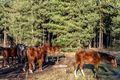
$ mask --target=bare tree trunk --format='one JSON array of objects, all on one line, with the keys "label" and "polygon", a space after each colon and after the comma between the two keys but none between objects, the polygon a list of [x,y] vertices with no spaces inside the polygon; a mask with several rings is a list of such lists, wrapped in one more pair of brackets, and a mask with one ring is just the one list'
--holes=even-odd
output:
[{"label": "bare tree trunk", "polygon": [[111,31],[109,34],[109,47],[112,47],[112,40]]},{"label": "bare tree trunk", "polygon": [[49,33],[48,31],[48,43],[51,47],[52,45],[52,33]]},{"label": "bare tree trunk", "polygon": [[93,47],[96,47],[96,35],[94,38],[94,43]]},{"label": "bare tree trunk", "polygon": [[45,42],[45,29],[43,27],[43,34],[42,38],[43,36],[42,44],[46,43]]},{"label": "bare tree trunk", "polygon": [[91,42],[90,40],[89,47],[90,49],[91,47]]},{"label": "bare tree trunk", "polygon": [[[102,13],[100,13],[100,21],[99,25],[100,23],[99,27],[100,25],[99,36],[99,48],[102,49],[103,47],[103,31],[102,18]],[[100,9],[101,11],[101,6]],[[100,1],[99,2],[100,4]]]},{"label": "bare tree trunk", "polygon": [[32,36],[31,45],[33,45],[34,36],[33,33],[33,31],[34,33],[33,26],[31,32],[32,30]]},{"label": "bare tree trunk", "polygon": [[50,46],[51,44],[50,39],[51,37],[49,31],[47,37],[48,35],[48,41],[47,41]]},{"label": "bare tree trunk", "polygon": [[[103,47],[103,32],[101,28],[101,26],[100,26],[99,39],[99,48],[102,49]],[[101,23],[100,22],[100,24],[101,24]]]},{"label": "bare tree trunk", "polygon": [[5,29],[4,31],[4,38],[3,47],[6,47],[7,35]]}]

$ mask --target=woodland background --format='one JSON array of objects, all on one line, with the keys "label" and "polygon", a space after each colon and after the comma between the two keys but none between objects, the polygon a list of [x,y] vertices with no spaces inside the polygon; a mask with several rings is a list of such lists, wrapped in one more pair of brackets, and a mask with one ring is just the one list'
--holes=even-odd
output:
[{"label": "woodland background", "polygon": [[120,49],[120,20],[120,0],[0,0],[0,45],[5,47],[12,44],[12,45],[20,43],[25,44],[31,46],[44,43],[47,42],[51,45],[57,44],[61,45],[64,49],[68,50],[80,47],[88,47],[105,48],[109,48]]}]

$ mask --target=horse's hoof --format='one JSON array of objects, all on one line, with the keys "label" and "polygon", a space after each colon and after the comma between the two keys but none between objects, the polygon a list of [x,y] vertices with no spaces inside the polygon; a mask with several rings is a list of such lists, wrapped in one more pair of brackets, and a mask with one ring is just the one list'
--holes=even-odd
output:
[{"label": "horse's hoof", "polygon": [[78,76],[75,76],[75,79],[77,80],[78,78]]},{"label": "horse's hoof", "polygon": [[11,66],[7,65],[7,69],[8,68]]},{"label": "horse's hoof", "polygon": [[28,72],[32,74],[34,72],[32,70],[28,70],[30,71]]},{"label": "horse's hoof", "polygon": [[40,69],[39,70],[38,72],[42,72],[44,70]]},{"label": "horse's hoof", "polygon": [[22,68],[23,72],[25,72],[25,70],[26,69]]}]

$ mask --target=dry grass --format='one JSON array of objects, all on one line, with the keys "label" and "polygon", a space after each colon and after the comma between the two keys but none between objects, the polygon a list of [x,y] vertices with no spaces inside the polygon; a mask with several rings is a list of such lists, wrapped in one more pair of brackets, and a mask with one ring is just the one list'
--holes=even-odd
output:
[{"label": "dry grass", "polygon": [[[36,72],[32,74],[27,74],[29,73],[25,74],[21,73],[22,74],[18,76],[18,78],[15,79],[11,78],[13,79],[7,79],[9,80],[95,80],[94,75],[93,77],[93,73],[91,69],[87,68],[84,69],[85,77],[81,77],[83,76],[79,74],[81,74],[78,70],[78,75],[77,73],[78,77],[76,78],[75,79],[74,72],[74,68],[72,64],[73,63],[75,59],[74,58],[75,52],[68,52],[64,53],[66,57],[67,58],[62,58],[58,65],[60,64],[62,65],[66,65],[70,64],[69,65],[68,67],[61,67],[63,68],[57,67],[53,67],[57,65],[52,65],[44,69],[43,72],[39,73]],[[100,65],[106,67],[107,71],[108,69],[107,73],[106,71],[103,70],[105,69],[99,68],[99,70],[100,80],[119,80],[120,76],[120,72],[118,71],[120,71],[120,67],[118,65],[118,68],[114,69],[111,67],[112,66],[105,63],[103,63]],[[26,78],[22,79],[18,79],[20,78],[19,77],[21,78],[21,76],[26,77]],[[118,59],[120,59],[119,57]]]},{"label": "dry grass", "polygon": [[83,75],[79,75],[81,73],[78,72],[78,77],[76,79],[75,77],[73,72],[74,72],[73,68],[58,68],[60,69],[56,68],[54,69],[52,69],[48,71],[38,74],[37,74],[32,77],[28,77],[28,79],[26,80],[95,80],[91,72],[92,71],[86,70],[85,69],[85,74],[87,72],[86,76],[84,77],[81,76]]},{"label": "dry grass", "polygon": [[61,65],[62,64],[68,65],[69,63],[69,66],[64,68],[59,68],[53,67],[53,66],[45,70],[41,73],[38,73],[35,75],[34,76],[30,74],[30,76],[26,79],[29,80],[95,80],[93,76],[93,74],[91,70],[87,69],[84,70],[86,75],[84,78],[81,74],[80,76],[80,72],[78,72],[78,76],[79,77],[75,78],[74,73],[74,68],[72,64],[74,61],[74,54],[76,53],[72,52],[66,52],[68,53],[63,53],[67,56],[66,59],[62,60],[62,61]]}]

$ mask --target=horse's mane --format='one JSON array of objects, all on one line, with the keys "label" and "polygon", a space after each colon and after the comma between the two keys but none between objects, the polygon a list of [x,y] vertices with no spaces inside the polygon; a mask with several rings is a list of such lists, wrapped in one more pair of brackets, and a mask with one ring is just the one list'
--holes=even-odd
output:
[{"label": "horse's mane", "polygon": [[115,59],[115,56],[112,55],[108,53],[98,51],[98,53],[99,53],[101,58],[104,58]]}]

